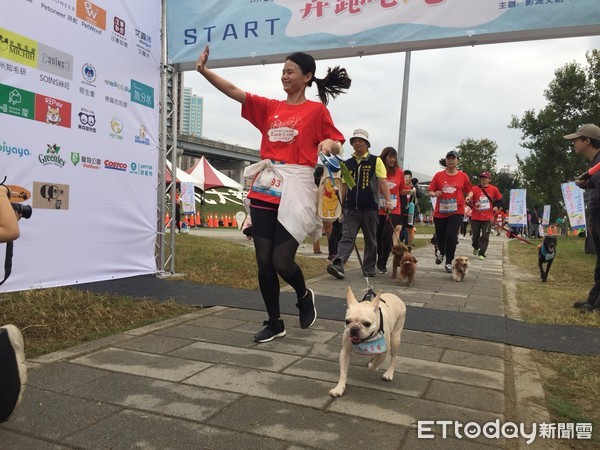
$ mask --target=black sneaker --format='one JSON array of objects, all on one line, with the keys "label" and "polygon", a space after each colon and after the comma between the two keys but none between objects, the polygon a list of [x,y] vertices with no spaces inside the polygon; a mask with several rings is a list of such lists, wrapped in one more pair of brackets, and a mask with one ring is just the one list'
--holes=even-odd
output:
[{"label": "black sneaker", "polygon": [[587,305],[580,308],[579,309],[581,313],[591,312],[600,313],[600,306],[597,306],[590,304]]},{"label": "black sneaker", "polygon": [[299,320],[301,328],[304,329],[310,328],[315,322],[317,318],[317,314],[315,302],[315,296],[313,290],[307,288],[307,293],[304,298],[300,299],[296,305],[299,310]]},{"label": "black sneaker", "polygon": [[376,277],[376,273],[374,272],[371,272],[364,274],[368,277]]},{"label": "black sneaker", "polygon": [[572,305],[573,307],[579,309],[586,308],[591,304],[586,300],[587,301],[582,301],[576,302]]},{"label": "black sneaker", "polygon": [[268,342],[273,340],[273,339],[282,337],[286,335],[286,333],[282,319],[270,319],[262,323],[265,325],[265,328],[254,336],[254,341],[260,343]]},{"label": "black sneaker", "polygon": [[335,277],[339,279],[343,279],[345,276],[344,269],[340,259],[335,259],[331,264],[327,266],[327,272]]},{"label": "black sneaker", "polygon": [[384,268],[378,268],[378,272],[381,274],[387,274],[388,272],[387,268],[383,267]]},{"label": "black sneaker", "polygon": [[21,332],[13,325],[7,325],[0,328],[0,422],[5,422],[10,416],[21,401],[25,387],[27,377],[25,359],[23,338]]}]

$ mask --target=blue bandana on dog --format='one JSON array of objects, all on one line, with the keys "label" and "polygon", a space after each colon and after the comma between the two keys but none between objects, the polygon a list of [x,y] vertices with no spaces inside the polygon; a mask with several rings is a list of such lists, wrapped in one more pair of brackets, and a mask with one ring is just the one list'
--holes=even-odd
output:
[{"label": "blue bandana on dog", "polygon": [[384,334],[380,331],[367,341],[357,344],[353,344],[353,351],[358,354],[365,355],[374,355],[381,354],[387,352],[387,348]]}]

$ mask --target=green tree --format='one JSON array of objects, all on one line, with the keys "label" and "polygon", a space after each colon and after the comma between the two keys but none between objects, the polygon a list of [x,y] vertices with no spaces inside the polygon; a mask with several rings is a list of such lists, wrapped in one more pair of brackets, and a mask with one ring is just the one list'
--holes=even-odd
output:
[{"label": "green tree", "polygon": [[539,205],[550,204],[553,217],[562,211],[562,196],[560,184],[574,179],[579,174],[585,171],[585,161],[570,150],[570,144],[562,136],[573,132],[585,123],[598,123],[600,115],[600,50],[594,50],[586,53],[587,66],[583,67],[575,62],[568,63],[555,71],[555,77],[543,94],[549,103],[538,112],[531,110],[526,111],[521,119],[513,116],[508,128],[521,129],[523,133],[521,146],[529,151],[529,155],[522,158],[516,155],[522,177],[522,182],[533,202]]},{"label": "green tree", "polygon": [[519,173],[513,174],[503,173],[499,173],[494,175],[491,181],[492,184],[497,187],[502,195],[502,206],[504,211],[508,211],[509,208],[510,192],[511,189],[515,189],[522,188],[522,186]]},{"label": "green tree", "polygon": [[459,163],[459,169],[466,173],[472,182],[477,182],[479,174],[483,171],[487,171],[494,173],[497,162],[497,151],[498,147],[496,142],[485,138],[477,140],[470,138],[462,140],[457,147],[460,156]]}]

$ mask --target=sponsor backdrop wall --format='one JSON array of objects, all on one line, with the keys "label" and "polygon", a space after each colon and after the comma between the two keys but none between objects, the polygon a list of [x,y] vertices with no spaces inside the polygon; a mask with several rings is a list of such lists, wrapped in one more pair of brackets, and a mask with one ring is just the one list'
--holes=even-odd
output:
[{"label": "sponsor backdrop wall", "polygon": [[[0,289],[6,291],[66,285],[155,272],[156,200],[159,129],[161,0],[100,0],[96,3],[80,0],[12,0],[4,2],[0,23],[0,180],[7,175],[7,184],[23,186],[32,196],[22,203],[33,207],[32,218],[20,221],[21,237],[14,242],[13,274]],[[0,262],[4,259],[5,245],[0,245]]]}]

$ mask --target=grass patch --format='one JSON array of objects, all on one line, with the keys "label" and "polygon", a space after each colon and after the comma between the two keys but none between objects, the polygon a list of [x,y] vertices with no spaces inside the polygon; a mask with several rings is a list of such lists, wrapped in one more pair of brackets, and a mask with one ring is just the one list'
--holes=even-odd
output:
[{"label": "grass patch", "polygon": [[[559,237],[556,259],[550,271],[547,283],[542,283],[537,266],[537,249],[527,244],[516,241],[509,242],[509,261],[518,269],[517,290],[517,302],[524,320],[534,323],[545,323],[600,327],[600,314],[583,314],[571,306],[573,302],[585,299],[589,290],[593,284],[593,276],[596,256],[584,253],[584,240],[573,237]],[[534,351],[536,361],[543,367],[541,374],[544,382],[547,404],[554,423],[593,423],[592,441],[564,440],[560,442],[570,448],[597,448],[600,444],[600,411],[597,406],[600,401],[600,356],[581,356],[547,352]]]},{"label": "grass patch", "polygon": [[[48,353],[195,311],[196,308],[171,302],[160,302],[110,295],[100,295],[67,287],[60,287],[7,293],[3,293],[0,303],[0,325],[12,323],[22,330],[26,344],[26,358],[32,358]],[[254,290],[258,289],[257,272],[253,247],[225,241],[184,234],[176,234],[176,270],[185,274],[185,279],[196,283],[221,285]],[[297,260],[307,279],[324,274],[326,269],[326,258],[310,258],[298,256]]]}]

